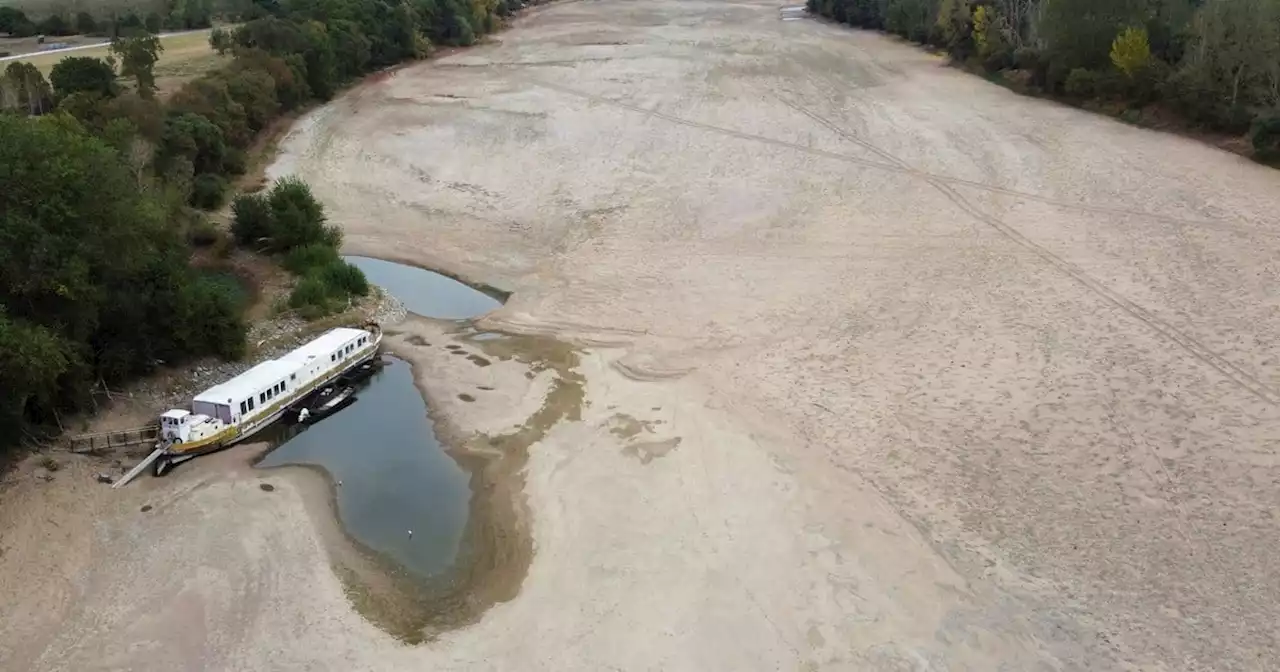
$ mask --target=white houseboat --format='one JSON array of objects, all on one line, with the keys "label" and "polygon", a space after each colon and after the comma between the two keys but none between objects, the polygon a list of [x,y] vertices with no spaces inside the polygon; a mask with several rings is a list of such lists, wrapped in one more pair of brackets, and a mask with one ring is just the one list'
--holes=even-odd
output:
[{"label": "white houseboat", "polygon": [[[162,414],[160,420],[161,443],[150,458],[155,476],[161,476],[174,465],[245,440],[269,426],[283,415],[291,406],[311,393],[376,356],[382,336],[379,326],[372,323],[362,328],[336,328],[277,359],[263,362],[243,373],[194,397],[190,410],[174,409]],[[145,461],[122,480],[121,484],[146,467]]]}]

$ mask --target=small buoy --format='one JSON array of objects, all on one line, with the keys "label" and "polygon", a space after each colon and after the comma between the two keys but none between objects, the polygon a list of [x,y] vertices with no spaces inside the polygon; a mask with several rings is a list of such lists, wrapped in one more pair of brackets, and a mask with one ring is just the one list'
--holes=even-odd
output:
[{"label": "small buoy", "polygon": [[337,483],[338,486],[342,486],[343,482],[342,480],[338,480]]},{"label": "small buoy", "polygon": [[412,530],[408,530],[408,534],[411,538],[413,534],[413,532]]}]

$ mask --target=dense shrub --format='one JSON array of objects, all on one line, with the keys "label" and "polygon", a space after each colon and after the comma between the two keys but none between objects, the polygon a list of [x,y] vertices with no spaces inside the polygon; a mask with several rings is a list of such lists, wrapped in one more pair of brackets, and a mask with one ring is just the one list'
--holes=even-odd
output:
[{"label": "dense shrub", "polygon": [[341,260],[335,247],[323,243],[314,243],[297,247],[289,251],[284,258],[284,268],[297,275],[305,275],[312,271]]},{"label": "dense shrub", "polygon": [[51,422],[56,413],[84,407],[90,389],[101,380],[114,381],[153,368],[158,360],[170,362],[207,354],[235,355],[244,349],[244,328],[236,308],[198,280],[188,264],[189,249],[182,233],[167,217],[171,209],[160,190],[140,189],[137,174],[116,149],[89,133],[70,116],[58,115],[35,119],[0,114],[0,173],[6,176],[0,194],[0,292],[0,439],[9,442],[22,435],[21,427]]},{"label": "dense shrub", "polygon": [[240,245],[252,247],[256,249],[262,246],[271,236],[273,227],[271,207],[263,194],[240,194],[233,200],[232,207],[233,218],[232,231],[234,238]]},{"label": "dense shrub", "polygon": [[365,296],[369,294],[369,285],[367,279],[361,270],[343,260],[335,263],[332,262],[320,268],[320,276],[333,293],[338,295]]},{"label": "dense shrub", "polygon": [[1260,160],[1270,162],[1280,162],[1280,111],[1267,117],[1260,118],[1255,121],[1250,133],[1250,138],[1255,154]]},{"label": "dense shrub", "polygon": [[204,173],[196,176],[192,185],[192,190],[189,202],[192,206],[203,209],[210,210],[216,209],[222,206],[228,186],[227,180],[220,175],[209,173]]},{"label": "dense shrub", "polygon": [[100,59],[91,57],[69,56],[54,64],[50,74],[50,82],[56,95],[61,98],[80,92],[88,92],[104,97],[112,97],[118,92],[115,81],[116,75],[111,65]]},{"label": "dense shrub", "polygon": [[1093,97],[1099,93],[1100,74],[1085,68],[1074,68],[1068,75],[1064,84],[1064,90],[1068,95],[1082,99]]},{"label": "dense shrub", "polygon": [[188,240],[194,247],[209,247],[219,242],[223,236],[216,224],[203,217],[199,217],[190,223],[188,229]]},{"label": "dense shrub", "polygon": [[303,319],[311,320],[326,316],[334,311],[335,301],[331,298],[329,289],[321,278],[315,275],[309,275],[303,277],[295,286],[290,295],[288,305],[297,312]]}]

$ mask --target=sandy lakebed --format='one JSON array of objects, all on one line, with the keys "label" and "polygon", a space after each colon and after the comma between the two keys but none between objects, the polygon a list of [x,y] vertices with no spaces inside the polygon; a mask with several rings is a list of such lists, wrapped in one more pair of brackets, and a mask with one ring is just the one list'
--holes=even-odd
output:
[{"label": "sandy lakebed", "polygon": [[[297,122],[273,171],[307,179],[345,232],[346,252],[432,268],[512,293],[505,305],[468,326],[411,318],[390,328],[389,351],[411,363],[445,444],[472,470],[479,510],[469,535],[490,553],[434,603],[397,584],[336,529],[325,481],[303,470],[250,470],[251,450],[236,449],[118,491],[95,486],[74,462],[48,484],[19,474],[0,498],[0,656],[4,669],[109,670],[1247,670],[1280,668],[1279,496],[1280,174],[1207,146],[1011,93],[892,38],[808,20],[784,21],[776,3],[591,0],[539,7],[488,43],[366,82]],[[475,340],[476,331],[507,334],[502,341]],[[449,354],[450,344],[493,364]],[[404,638],[405,623],[431,627]]]}]

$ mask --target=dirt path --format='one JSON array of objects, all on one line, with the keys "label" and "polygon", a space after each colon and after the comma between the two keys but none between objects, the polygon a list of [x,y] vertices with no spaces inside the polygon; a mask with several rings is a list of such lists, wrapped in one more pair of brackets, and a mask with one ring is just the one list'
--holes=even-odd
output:
[{"label": "dirt path", "polygon": [[[1012,94],[894,40],[808,21],[782,21],[775,3],[593,0],[542,7],[492,44],[410,68],[356,90],[300,121],[276,170],[302,174],[345,228],[349,251],[429,265],[515,292],[487,327],[555,337],[581,346],[582,409],[531,446],[524,477],[534,555],[518,596],[487,611],[479,622],[416,648],[401,645],[354,614],[320,549],[321,525],[307,525],[299,489],[286,481],[270,496],[228,476],[190,487],[145,555],[116,550],[95,561],[128,568],[128,592],[106,579],[64,584],[76,608],[57,614],[66,635],[22,648],[39,669],[626,670],[945,670],[1270,669],[1280,666],[1274,623],[1280,618],[1277,425],[1280,300],[1276,300],[1280,175],[1211,148]],[[0,643],[46,622],[0,620]],[[127,629],[128,613],[163,602],[177,605]],[[443,409],[468,427],[466,403]],[[146,571],[167,577],[149,588]]]}]

